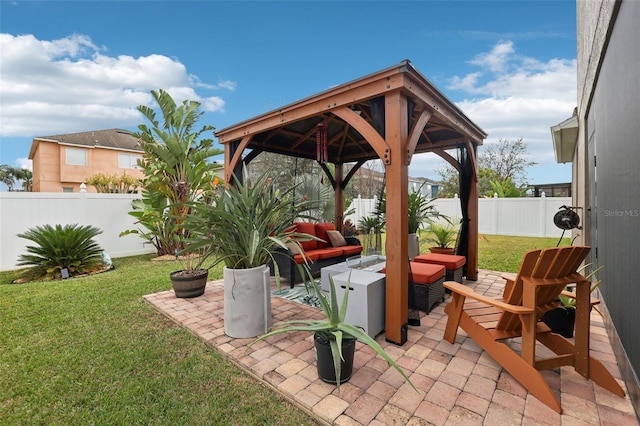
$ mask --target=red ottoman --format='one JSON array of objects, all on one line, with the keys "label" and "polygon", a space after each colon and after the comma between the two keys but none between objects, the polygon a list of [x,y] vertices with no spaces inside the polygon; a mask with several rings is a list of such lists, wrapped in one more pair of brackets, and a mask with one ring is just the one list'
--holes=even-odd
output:
[{"label": "red ottoman", "polygon": [[446,270],[446,281],[455,281],[462,284],[463,268],[466,262],[466,258],[463,256],[442,254],[426,253],[415,257],[412,261],[422,263],[445,266]]},{"label": "red ottoman", "polygon": [[414,297],[416,308],[423,311],[428,314],[434,305],[444,300],[444,296],[445,290],[443,285],[446,271],[445,266],[416,262],[410,262],[409,298]]}]

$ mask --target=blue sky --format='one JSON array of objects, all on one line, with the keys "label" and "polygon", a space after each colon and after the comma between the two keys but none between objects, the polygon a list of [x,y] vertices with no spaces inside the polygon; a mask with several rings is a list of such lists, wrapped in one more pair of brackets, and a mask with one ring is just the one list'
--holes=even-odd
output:
[{"label": "blue sky", "polygon": [[[163,88],[177,99],[200,100],[206,112],[202,121],[219,129],[409,59],[413,65],[489,134],[486,145],[505,139],[524,138],[532,161],[540,164],[529,169],[529,183],[570,182],[571,166],[555,164],[549,128],[571,116],[576,103],[576,60],[575,1],[258,1],[0,1],[0,164],[31,168],[27,158],[33,137],[112,128],[134,129],[144,121],[135,107],[142,104],[153,105],[149,90]],[[437,179],[436,170],[445,164],[436,154],[421,154],[413,159],[409,175]]]}]

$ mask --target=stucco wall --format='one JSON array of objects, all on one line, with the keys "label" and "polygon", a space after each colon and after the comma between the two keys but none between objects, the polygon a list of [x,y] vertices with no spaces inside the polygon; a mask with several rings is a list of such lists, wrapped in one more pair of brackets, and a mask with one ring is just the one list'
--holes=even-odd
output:
[{"label": "stucco wall", "polygon": [[[141,155],[138,153],[97,147],[93,148],[70,147],[78,149],[85,149],[87,154],[87,166],[66,165],[66,152],[67,146],[52,142],[40,141],[33,158],[34,192],[62,192],[64,187],[72,187],[74,192],[78,192],[81,183],[85,182],[90,177],[99,173],[120,175],[124,173],[135,178],[142,178],[143,174],[141,170],[130,168],[119,168],[118,153],[125,153],[135,155]],[[93,186],[87,185],[87,192],[97,192]]]}]

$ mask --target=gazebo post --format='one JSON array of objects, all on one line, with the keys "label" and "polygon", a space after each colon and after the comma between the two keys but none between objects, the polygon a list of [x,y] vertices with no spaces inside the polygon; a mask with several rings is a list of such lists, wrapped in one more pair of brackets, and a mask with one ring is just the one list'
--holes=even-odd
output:
[{"label": "gazebo post", "polygon": [[398,91],[385,95],[385,139],[391,151],[389,156],[390,160],[386,167],[386,195],[387,199],[386,216],[386,267],[385,334],[386,340],[398,345],[403,345],[407,341],[408,318],[408,164],[407,148],[408,134],[407,98]]},{"label": "gazebo post", "polygon": [[334,199],[335,209],[334,213],[336,230],[343,231],[344,213],[344,186],[343,181],[344,177],[343,164],[341,163],[335,163],[334,190]]}]

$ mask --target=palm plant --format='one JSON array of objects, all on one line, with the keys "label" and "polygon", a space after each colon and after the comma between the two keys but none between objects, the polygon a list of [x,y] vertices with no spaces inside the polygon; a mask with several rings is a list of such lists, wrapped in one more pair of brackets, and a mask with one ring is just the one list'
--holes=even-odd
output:
[{"label": "palm plant", "polygon": [[[177,105],[171,96],[163,90],[150,91],[160,108],[164,122],[160,124],[153,109],[142,105],[137,108],[151,124],[151,128],[144,124],[139,125],[140,133],[134,134],[141,139],[144,152],[140,165],[146,175],[141,184],[147,192],[143,193],[145,210],[130,213],[140,219],[150,219],[152,227],[147,227],[147,220],[138,221],[147,231],[131,230],[122,233],[144,233],[158,244],[158,255],[173,254],[183,249],[183,242],[189,236],[185,234],[182,224],[191,211],[191,203],[200,198],[207,199],[215,190],[216,171],[222,167],[216,163],[208,160],[224,151],[213,147],[214,141],[210,138],[201,138],[205,133],[214,131],[214,126],[206,125],[196,131],[194,127],[203,114],[198,102],[185,100],[181,105]],[[168,234],[172,238],[165,238]]]},{"label": "palm plant", "polygon": [[[416,191],[409,193],[408,198],[408,203],[407,207],[408,211],[408,230],[409,234],[417,233],[421,226],[429,220],[432,220],[436,218],[447,218],[439,212],[433,204],[434,199],[425,196],[422,192],[423,183]],[[386,196],[383,196],[380,200],[376,214],[384,219],[386,211]]]},{"label": "palm plant", "polygon": [[432,244],[436,247],[443,248],[448,248],[457,241],[458,227],[450,222],[449,220],[442,222],[430,221],[427,230],[431,234],[424,240],[427,242]]},{"label": "palm plant", "polygon": [[18,237],[32,241],[37,245],[25,247],[28,254],[20,255],[17,266],[31,266],[22,273],[22,278],[28,280],[48,279],[47,280],[62,278],[65,270],[69,277],[97,271],[103,267],[103,249],[92,239],[103,231],[89,225],[81,226],[77,224],[63,226],[58,224],[54,228],[50,225],[38,226],[18,235]]}]

